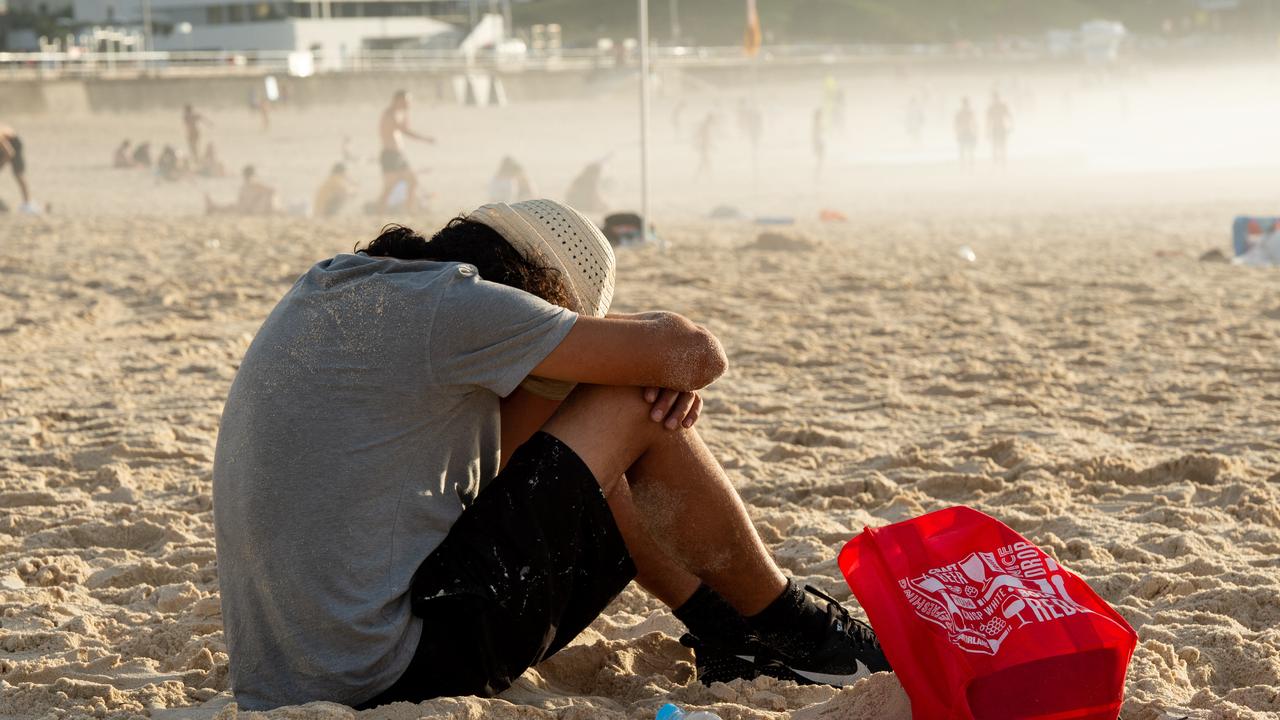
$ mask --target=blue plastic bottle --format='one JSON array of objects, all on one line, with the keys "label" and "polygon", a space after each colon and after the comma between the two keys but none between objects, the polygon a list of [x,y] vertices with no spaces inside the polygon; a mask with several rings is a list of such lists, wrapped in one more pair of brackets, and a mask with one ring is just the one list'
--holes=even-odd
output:
[{"label": "blue plastic bottle", "polygon": [[712,712],[699,710],[690,712],[683,711],[676,705],[669,703],[663,706],[658,710],[655,720],[722,720],[720,716]]}]

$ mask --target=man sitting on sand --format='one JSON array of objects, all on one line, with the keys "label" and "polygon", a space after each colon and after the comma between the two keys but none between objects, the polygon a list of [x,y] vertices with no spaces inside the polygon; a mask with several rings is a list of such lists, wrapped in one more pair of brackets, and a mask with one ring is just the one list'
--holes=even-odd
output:
[{"label": "man sitting on sand", "polygon": [[718,340],[706,329],[670,311],[608,316],[615,270],[610,244],[582,213],[547,200],[513,204],[490,204],[451,222],[429,240],[404,227],[390,226],[361,251],[321,261],[301,277],[271,313],[243,358],[222,416],[214,466],[214,506],[221,600],[233,691],[245,710],[325,699],[361,707],[455,695],[494,695],[577,636],[632,579],[670,607],[692,632],[687,638],[703,682],[764,675],[841,685],[889,667],[871,630],[832,599],[800,588],[773,562],[728,478],[694,427],[703,406],[697,391],[721,376],[727,363]]},{"label": "man sitting on sand", "polygon": [[156,162],[156,174],[158,178],[170,182],[175,182],[188,176],[188,163],[179,157],[175,149],[170,145],[165,145],[162,150]]},{"label": "man sitting on sand", "polygon": [[383,177],[383,187],[377,205],[379,211],[386,211],[389,198],[396,187],[402,183],[407,185],[407,199],[404,210],[413,211],[416,205],[417,178],[403,152],[403,136],[434,144],[434,138],[417,133],[409,127],[409,96],[406,90],[398,90],[381,116],[379,126],[379,136],[382,148],[380,158]]},{"label": "man sitting on sand", "polygon": [[509,203],[526,200],[533,199],[534,195],[532,185],[523,167],[511,156],[504,156],[498,169],[489,182],[488,193],[490,202],[502,202]]},{"label": "man sitting on sand", "polygon": [[132,145],[130,139],[124,139],[116,149],[113,156],[113,167],[121,169],[131,168],[136,165],[132,156]]},{"label": "man sitting on sand", "polygon": [[151,155],[151,147],[149,141],[144,141],[135,146],[132,156],[134,166],[146,168],[151,168],[153,163]]},{"label": "man sitting on sand", "polygon": [[214,142],[211,141],[206,144],[205,153],[199,157],[197,165],[197,172],[204,177],[222,177],[226,175],[226,169],[218,155]]},{"label": "man sitting on sand", "polygon": [[604,197],[602,191],[602,182],[603,166],[601,162],[593,162],[585,166],[581,172],[574,178],[566,192],[566,200],[569,205],[587,212],[603,212],[609,209],[609,203]]},{"label": "man sitting on sand", "polygon": [[0,171],[8,164],[11,168],[22,199],[21,209],[28,212],[37,212],[36,207],[31,203],[29,191],[25,178],[26,163],[23,144],[21,139],[12,127],[0,123]]},{"label": "man sitting on sand", "polygon": [[354,190],[346,175],[346,166],[342,163],[336,163],[328,175],[317,190],[313,201],[312,214],[316,217],[331,217],[337,214],[350,198]]},{"label": "man sitting on sand", "polygon": [[278,210],[279,204],[276,190],[256,179],[256,171],[253,165],[247,165],[242,170],[242,184],[235,202],[223,205],[216,204],[206,193],[206,213],[210,215],[220,214],[265,215],[272,214]]}]

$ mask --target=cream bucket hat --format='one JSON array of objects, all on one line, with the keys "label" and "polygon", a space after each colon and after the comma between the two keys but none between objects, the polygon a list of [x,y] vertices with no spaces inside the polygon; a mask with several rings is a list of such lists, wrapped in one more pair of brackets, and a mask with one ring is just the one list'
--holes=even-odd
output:
[{"label": "cream bucket hat", "polygon": [[493,203],[484,205],[468,215],[467,219],[489,226],[503,236],[526,260],[556,269],[566,280],[569,292],[578,305],[572,310],[599,318],[607,314],[613,295],[616,276],[614,255],[610,244],[596,225],[580,212],[566,205],[545,199],[538,199],[511,204]]}]

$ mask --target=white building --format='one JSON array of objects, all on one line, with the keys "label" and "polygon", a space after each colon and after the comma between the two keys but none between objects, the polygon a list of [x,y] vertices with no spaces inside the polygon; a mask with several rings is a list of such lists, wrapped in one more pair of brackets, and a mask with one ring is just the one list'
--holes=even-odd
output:
[{"label": "white building", "polygon": [[0,8],[7,11],[53,15],[61,14],[72,7],[72,0],[0,0]]},{"label": "white building", "polygon": [[[154,50],[311,51],[321,67],[339,65],[347,55],[363,49],[454,46],[461,37],[459,29],[449,21],[466,20],[469,3],[465,0],[276,0],[252,2],[229,2],[225,0],[148,0]],[[141,28],[147,0],[73,0],[73,17],[78,24]]]}]

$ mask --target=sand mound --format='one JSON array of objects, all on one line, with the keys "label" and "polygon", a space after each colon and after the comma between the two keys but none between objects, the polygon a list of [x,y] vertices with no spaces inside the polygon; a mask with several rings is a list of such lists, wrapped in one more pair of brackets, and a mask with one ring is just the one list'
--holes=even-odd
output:
[{"label": "sand mound", "polygon": [[746,245],[741,249],[771,252],[805,252],[817,249],[820,244],[800,234],[793,232],[764,232],[759,234],[752,243]]}]

